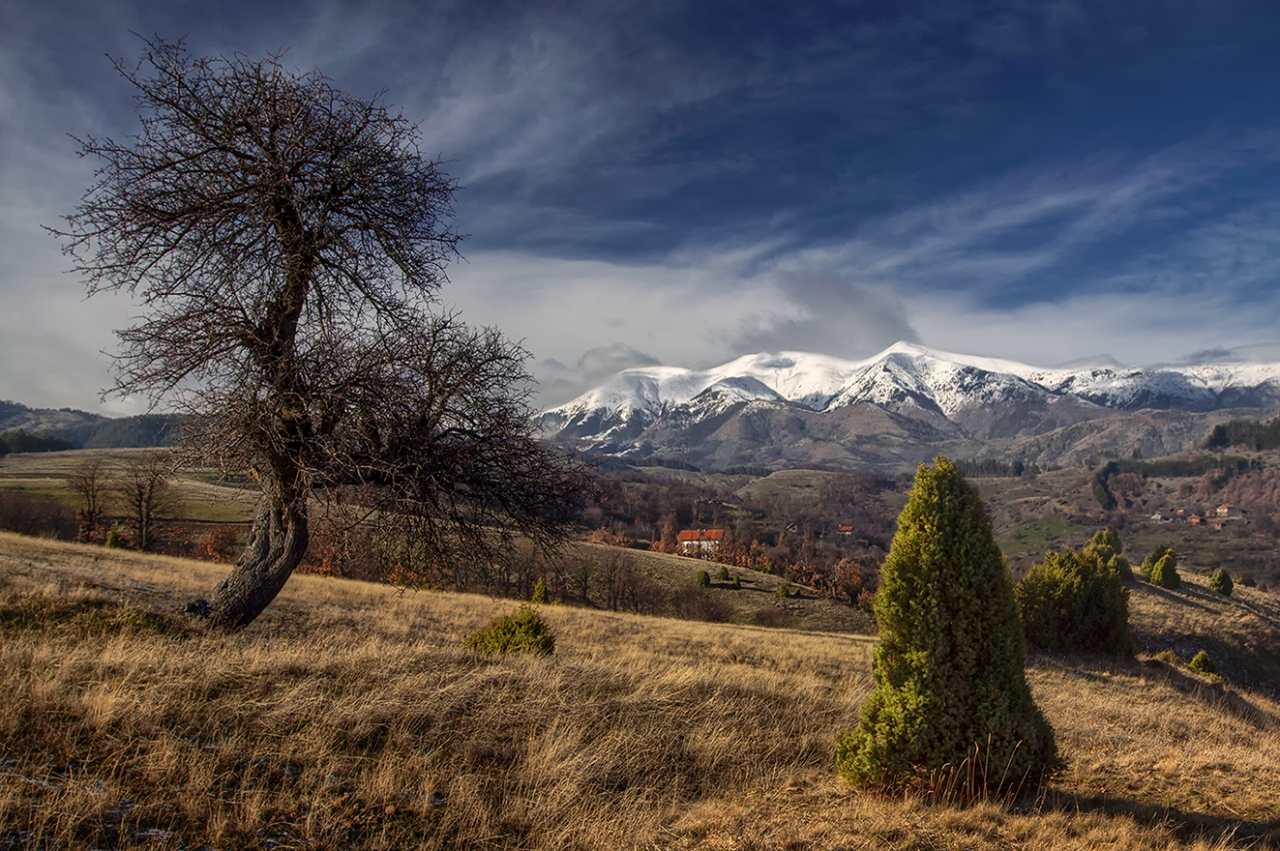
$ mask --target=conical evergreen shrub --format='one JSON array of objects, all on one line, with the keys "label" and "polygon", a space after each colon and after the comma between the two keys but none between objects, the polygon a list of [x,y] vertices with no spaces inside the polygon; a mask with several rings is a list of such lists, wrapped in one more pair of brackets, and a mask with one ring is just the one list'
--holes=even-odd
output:
[{"label": "conical evergreen shrub", "polygon": [[1132,583],[1134,579],[1134,574],[1131,566],[1126,558],[1122,555],[1123,545],[1118,532],[1112,527],[1106,527],[1093,536],[1083,550],[1084,553],[1092,552],[1098,555],[1102,562],[1107,568],[1116,572],[1123,583]]},{"label": "conical evergreen shrub", "polygon": [[1181,581],[1176,569],[1177,563],[1175,555],[1171,551],[1156,561],[1150,572],[1149,580],[1152,584],[1169,589],[1178,589],[1181,585]]},{"label": "conical evergreen shrub", "polygon": [[1151,573],[1155,565],[1160,559],[1166,555],[1172,556],[1174,560],[1174,565],[1176,568],[1176,555],[1174,551],[1171,547],[1161,546],[1156,546],[1144,559],[1140,566],[1139,571],[1142,575],[1150,580]]},{"label": "conical evergreen shrub", "polygon": [[837,763],[843,777],[857,787],[898,787],[967,765],[978,768],[980,787],[1032,789],[1059,764],[1053,732],[1034,703],[1024,675],[1024,643],[1012,581],[979,496],[950,461],[939,456],[933,470],[921,464],[884,566],[874,608],[882,639],[875,652],[875,690],[864,705],[861,725],[838,742]]},{"label": "conical evergreen shrub", "polygon": [[1104,564],[1114,556],[1122,553],[1123,549],[1122,541],[1117,530],[1113,527],[1108,526],[1094,534],[1086,546],[1087,550],[1092,550],[1100,556]]}]

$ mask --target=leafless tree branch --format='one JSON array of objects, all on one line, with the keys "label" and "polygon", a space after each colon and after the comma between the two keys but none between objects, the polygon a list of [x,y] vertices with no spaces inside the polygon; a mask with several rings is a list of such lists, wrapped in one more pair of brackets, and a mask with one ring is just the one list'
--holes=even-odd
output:
[{"label": "leafless tree branch", "polygon": [[120,333],[116,391],[183,406],[192,417],[186,452],[229,469],[254,469],[265,495],[245,554],[202,611],[218,623],[235,628],[251,622],[278,592],[306,550],[308,499],[358,489],[389,536],[403,542],[403,568],[411,572],[446,559],[491,559],[519,534],[547,547],[565,533],[587,483],[582,470],[537,442],[526,395],[526,353],[493,329],[473,329],[433,304],[461,238],[451,227],[455,182],[421,154],[419,128],[375,98],[361,100],[339,91],[319,73],[286,70],[281,57],[192,58],[179,43],[156,39],[134,68],[117,59],[114,67],[134,89],[142,127],[128,143],[91,137],[81,140],[81,154],[101,162],[81,203],[58,234],[91,293],[125,290],[145,302],[146,316]]}]

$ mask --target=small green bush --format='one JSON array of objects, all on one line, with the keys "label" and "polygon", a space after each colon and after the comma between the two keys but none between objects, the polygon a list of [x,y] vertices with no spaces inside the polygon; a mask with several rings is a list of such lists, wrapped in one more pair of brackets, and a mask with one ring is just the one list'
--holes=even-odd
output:
[{"label": "small green bush", "polygon": [[1233,592],[1234,584],[1228,573],[1223,569],[1219,568],[1211,577],[1209,581],[1209,586],[1218,593],[1228,597]]},{"label": "small green bush", "polygon": [[1092,550],[1098,554],[1105,564],[1112,557],[1123,552],[1123,545],[1119,534],[1115,528],[1109,526],[1094,534],[1084,549]]},{"label": "small green bush", "polygon": [[118,530],[113,528],[108,531],[104,544],[105,548],[112,549],[119,548],[121,545],[120,536]]},{"label": "small green bush", "polygon": [[785,598],[789,598],[791,595],[791,591],[789,587],[785,584],[778,587],[776,593],[778,597]]},{"label": "small green bush", "polygon": [[1122,555],[1123,549],[1123,544],[1117,530],[1109,526],[1095,534],[1084,548],[1084,552],[1094,552],[1108,568],[1115,571],[1123,583],[1131,583],[1135,580],[1132,568],[1127,559]]},{"label": "small green bush", "polygon": [[1211,677],[1216,677],[1220,676],[1218,668],[1206,651],[1200,649],[1190,661],[1187,665],[1188,668],[1203,675]]},{"label": "small green bush", "polygon": [[709,573],[705,570],[699,570],[696,575],[695,580],[695,584],[700,588],[706,588],[710,586],[711,582]]},{"label": "small green bush", "polygon": [[721,581],[727,581],[730,579],[730,575],[727,566],[722,566],[718,573],[718,579]]},{"label": "small green bush", "polygon": [[536,581],[531,594],[531,602],[535,604],[546,604],[548,601],[547,587],[543,578],[539,577]]},{"label": "small green bush", "polygon": [[1123,583],[1132,584],[1135,580],[1135,576],[1130,564],[1125,556],[1117,554],[1111,557],[1107,562],[1108,569],[1114,570],[1120,578]]},{"label": "small green bush", "polygon": [[1152,584],[1169,589],[1178,589],[1181,585],[1181,580],[1176,568],[1176,557],[1170,552],[1161,557],[1152,567],[1149,578]]},{"label": "small green bush", "polygon": [[740,575],[736,575],[733,577],[732,588],[735,590],[741,590],[742,587]]},{"label": "small green bush", "polygon": [[1176,555],[1171,547],[1161,546],[1156,546],[1144,559],[1139,568],[1139,572],[1145,577],[1150,579],[1151,573],[1156,563],[1163,557],[1167,555],[1173,557],[1176,568]]},{"label": "small green bush", "polygon": [[536,610],[529,606],[522,606],[516,613],[496,619],[488,626],[465,639],[463,643],[467,648],[491,655],[502,653],[520,652],[536,655],[548,655],[554,652],[555,638]]},{"label": "small green bush", "polygon": [[1129,656],[1134,650],[1128,624],[1128,593],[1117,570],[1109,564],[1105,564],[1097,551],[1087,548],[1079,553],[1069,550],[1048,553],[1044,560],[1033,567],[1014,589],[1027,641],[1045,650],[1061,652],[1093,652]]}]

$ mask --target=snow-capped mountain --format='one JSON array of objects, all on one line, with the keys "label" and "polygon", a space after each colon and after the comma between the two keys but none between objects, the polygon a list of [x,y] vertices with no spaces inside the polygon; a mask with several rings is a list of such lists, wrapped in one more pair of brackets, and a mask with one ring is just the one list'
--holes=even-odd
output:
[{"label": "snow-capped mountain", "polygon": [[861,362],[801,352],[747,355],[708,370],[652,366],[626,370],[567,404],[543,412],[540,422],[546,436],[589,450],[628,456],[714,456],[719,462],[754,463],[753,446],[765,455],[780,452],[794,461],[807,444],[830,453],[834,446],[854,455],[871,444],[890,445],[968,443],[1042,435],[1064,427],[1146,409],[1201,413],[1231,408],[1272,409],[1280,405],[1280,364],[1230,363],[1138,368],[1105,365],[1049,369],[1003,360],[946,353],[903,342]]}]

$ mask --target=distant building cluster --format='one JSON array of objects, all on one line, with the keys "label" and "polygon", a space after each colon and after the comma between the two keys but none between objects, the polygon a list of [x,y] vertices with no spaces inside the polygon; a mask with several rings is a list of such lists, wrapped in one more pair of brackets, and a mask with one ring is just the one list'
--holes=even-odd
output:
[{"label": "distant building cluster", "polygon": [[1231,503],[1225,503],[1218,506],[1210,517],[1196,513],[1189,513],[1184,509],[1178,509],[1171,514],[1157,512],[1150,516],[1150,520],[1161,523],[1184,522],[1194,526],[1210,525],[1220,532],[1230,522],[1241,519],[1241,515]]}]

